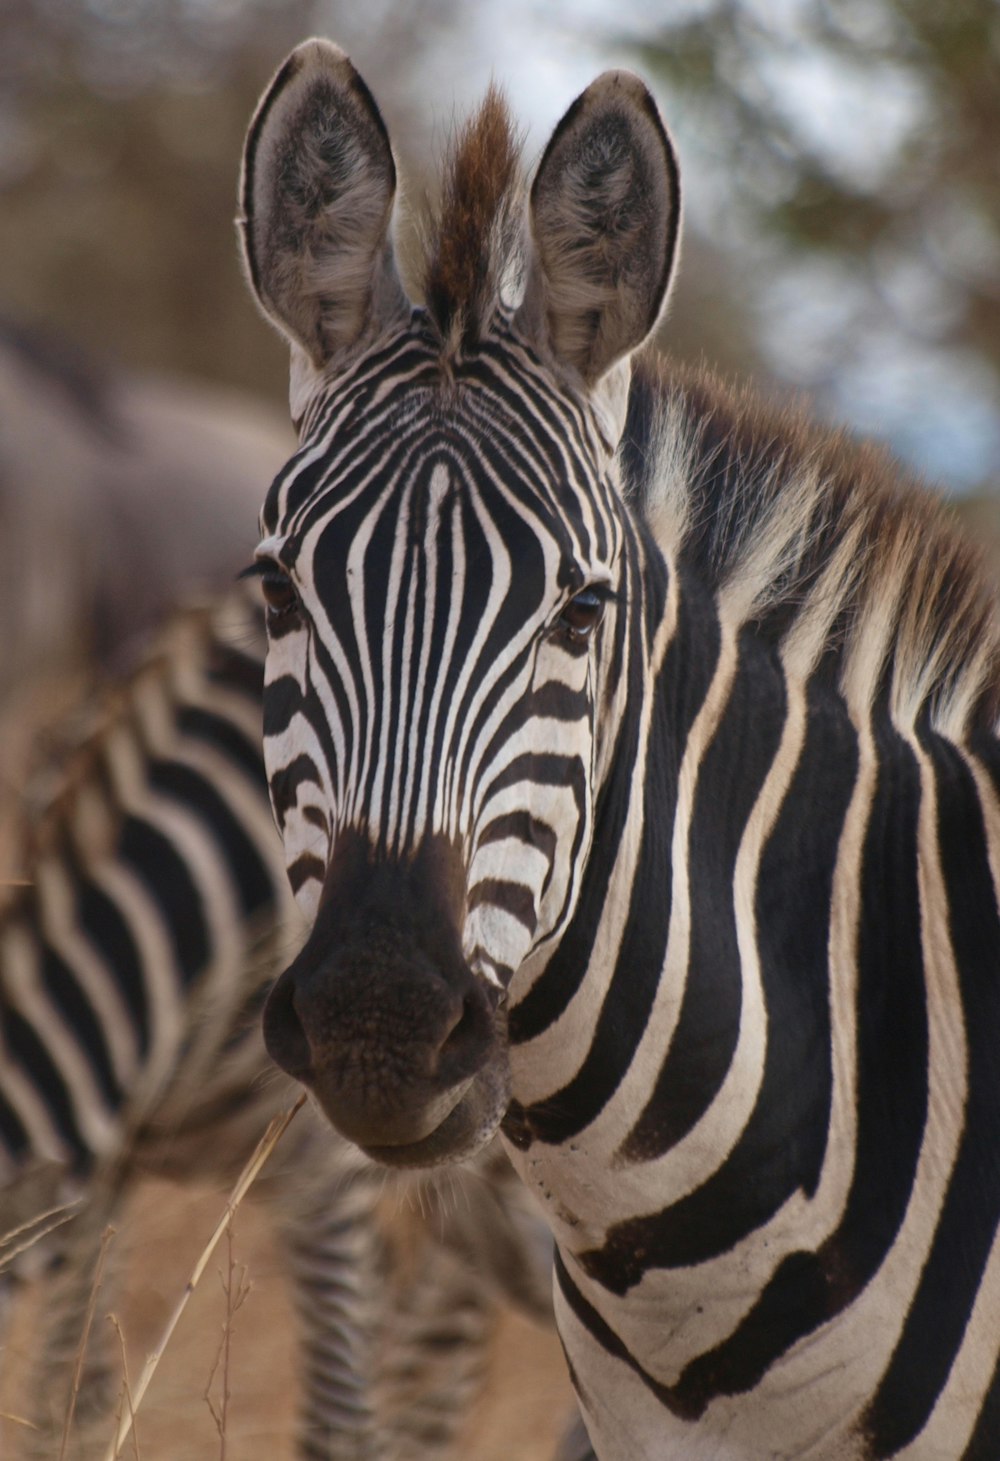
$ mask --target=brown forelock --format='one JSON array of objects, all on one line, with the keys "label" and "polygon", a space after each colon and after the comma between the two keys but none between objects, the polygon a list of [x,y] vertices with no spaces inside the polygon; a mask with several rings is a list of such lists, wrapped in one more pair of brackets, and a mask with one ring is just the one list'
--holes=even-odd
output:
[{"label": "brown forelock", "polygon": [[475,340],[489,319],[498,297],[500,278],[517,230],[521,175],[519,141],[513,129],[505,99],[497,87],[491,84],[479,109],[458,136],[445,166],[439,217],[426,268],[425,289],[426,303],[448,349]]}]

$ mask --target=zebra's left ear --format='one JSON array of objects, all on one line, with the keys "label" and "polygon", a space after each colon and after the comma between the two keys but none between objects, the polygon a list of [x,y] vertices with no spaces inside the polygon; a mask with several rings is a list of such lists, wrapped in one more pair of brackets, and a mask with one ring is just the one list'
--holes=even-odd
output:
[{"label": "zebra's left ear", "polygon": [[397,174],[385,125],[369,90],[343,51],[328,41],[313,38],[293,50],[260,101],[246,138],[241,183],[242,215],[240,229],[251,287],[264,311],[293,343],[293,392],[296,371],[319,371],[332,359],[410,312],[397,272],[390,233]]},{"label": "zebra's left ear", "polygon": [[575,101],[557,127],[543,155],[530,194],[532,252],[519,324],[563,366],[575,371],[590,390],[614,365],[642,344],[655,325],[667,296],[677,249],[680,213],[679,177],[674,153],[654,100],[640,79],[627,71],[611,71],[597,78]]}]

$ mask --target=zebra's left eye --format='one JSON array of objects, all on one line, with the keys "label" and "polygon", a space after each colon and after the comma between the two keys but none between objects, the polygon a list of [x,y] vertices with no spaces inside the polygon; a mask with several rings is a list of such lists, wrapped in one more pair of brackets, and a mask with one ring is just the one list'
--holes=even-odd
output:
[{"label": "zebra's left eye", "polygon": [[560,624],[573,644],[578,646],[586,644],[602,619],[607,598],[593,588],[585,588],[568,601],[560,615]]},{"label": "zebra's left eye", "polygon": [[267,609],[268,621],[286,621],[297,614],[299,610],[299,600],[297,592],[290,578],[279,569],[269,566],[260,575],[261,588]]}]

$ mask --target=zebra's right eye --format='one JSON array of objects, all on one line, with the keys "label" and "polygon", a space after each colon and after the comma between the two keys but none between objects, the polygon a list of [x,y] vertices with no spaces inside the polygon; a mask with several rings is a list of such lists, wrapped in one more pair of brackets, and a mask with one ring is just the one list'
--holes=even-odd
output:
[{"label": "zebra's right eye", "polygon": [[299,614],[300,604],[298,594],[290,578],[277,568],[269,567],[260,575],[261,587],[267,610],[268,622],[286,621]]}]

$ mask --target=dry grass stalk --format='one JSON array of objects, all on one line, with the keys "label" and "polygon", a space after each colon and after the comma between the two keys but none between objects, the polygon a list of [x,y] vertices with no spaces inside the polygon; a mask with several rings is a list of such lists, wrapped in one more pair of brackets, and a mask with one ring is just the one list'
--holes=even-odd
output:
[{"label": "dry grass stalk", "polygon": [[105,1268],[108,1249],[116,1231],[113,1226],[107,1226],[103,1232],[93,1280],[90,1291],[74,1367],[70,1395],[66,1413],[59,1452],[59,1461],[65,1461],[81,1383],[87,1348],[93,1323],[97,1299]]},{"label": "dry grass stalk", "polygon": [[[18,1257],[74,1217],[79,1206],[79,1199],[71,1203],[63,1204],[34,1215],[26,1221],[0,1236],[0,1274]],[[15,1243],[23,1235],[23,1241]]]},{"label": "dry grass stalk", "polygon": [[122,1414],[126,1407],[129,1419],[134,1461],[141,1461],[135,1417],[135,1404],[129,1381],[126,1346],[122,1327],[116,1315],[109,1313],[108,1318],[116,1330],[121,1357],[123,1381],[116,1414],[116,1427],[120,1427]]},{"label": "dry grass stalk", "polygon": [[[220,1461],[226,1461],[228,1425],[228,1407],[231,1396],[230,1385],[230,1363],[232,1330],[234,1317],[249,1295],[252,1286],[248,1279],[248,1267],[244,1265],[237,1271],[233,1253],[233,1232],[231,1222],[226,1228],[227,1252],[227,1269],[224,1275],[220,1269],[219,1274],[226,1301],[226,1310],[219,1347],[210,1371],[203,1397],[215,1423],[220,1439]],[[218,1374],[221,1381],[221,1397],[218,1405],[212,1400],[211,1389]]]},{"label": "dry grass stalk", "polygon": [[8,1421],[15,1425],[31,1430],[38,1431],[40,1427],[26,1418],[10,1412],[0,1410],[0,1421]]},{"label": "dry grass stalk", "polygon": [[130,1402],[128,1414],[123,1414],[117,1427],[115,1436],[104,1457],[104,1461],[116,1461],[132,1427],[135,1412],[141,1404],[157,1367],[185,1308],[204,1272],[219,1241],[228,1228],[237,1209],[279,1140],[307,1098],[303,1092],[292,1108],[273,1119],[239,1177],[228,1200],[225,1209],[195,1267],[155,1349],[148,1357]]}]

